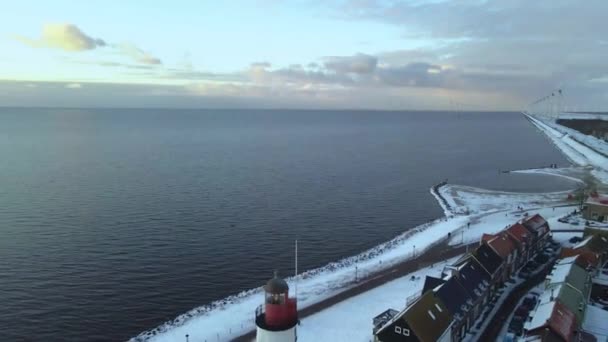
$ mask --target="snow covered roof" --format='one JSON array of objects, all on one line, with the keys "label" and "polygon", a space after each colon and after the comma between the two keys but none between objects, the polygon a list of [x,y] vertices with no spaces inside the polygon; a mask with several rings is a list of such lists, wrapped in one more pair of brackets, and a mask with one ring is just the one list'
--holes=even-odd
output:
[{"label": "snow covered roof", "polygon": [[539,298],[539,303],[547,303],[552,301],[551,296],[555,302],[556,301],[568,308],[575,316],[578,323],[582,322],[583,316],[583,310],[586,305],[586,295],[571,285],[566,283],[546,289]]},{"label": "snow covered roof", "polygon": [[555,333],[561,336],[565,341],[569,341],[576,327],[576,320],[575,316],[567,307],[556,301],[551,302],[539,305],[532,318],[532,321],[526,323],[525,328],[528,332],[541,328],[548,327]]},{"label": "snow covered roof", "polygon": [[540,214],[536,214],[531,217],[523,220],[522,225],[528,229],[533,232],[542,233],[540,234],[545,233],[541,230],[546,224],[547,226],[547,222]]},{"label": "snow covered roof", "polygon": [[592,235],[591,240],[586,244],[584,248],[591,251],[598,253],[601,253],[608,252],[608,238],[604,236],[598,235]]},{"label": "snow covered roof", "polygon": [[[566,284],[574,289],[584,297],[582,298],[588,298],[591,287],[589,283],[590,274],[573,261],[577,258],[575,256],[560,260],[555,266],[551,273],[547,277],[547,289],[551,288],[555,288],[555,286],[562,284]],[[568,291],[567,299],[569,298],[571,305],[570,305],[573,310],[578,307],[578,303],[570,291]],[[556,292],[554,296],[558,296]]]},{"label": "snow covered roof", "polygon": [[551,284],[557,284],[565,282],[574,264],[572,263],[565,263],[561,264],[557,262],[555,266],[547,278]]},{"label": "snow covered roof", "polygon": [[608,206],[608,195],[599,195],[597,196],[589,196],[587,200],[586,201],[587,204],[590,204],[604,206]]},{"label": "snow covered roof", "polygon": [[606,322],[608,322],[608,311],[592,305],[588,305],[586,309],[585,316],[582,326],[584,330],[595,335],[598,339],[598,341],[605,339],[608,334],[608,330],[606,326]]},{"label": "snow covered roof", "polygon": [[564,265],[571,264],[575,262],[577,258],[577,256],[571,256],[560,259],[556,263],[556,265]]},{"label": "snow covered roof", "polygon": [[525,324],[525,330],[533,330],[542,327],[546,324],[550,317],[553,311],[553,309],[556,303],[555,301],[550,301],[545,303],[541,303],[533,314],[531,321]]},{"label": "snow covered roof", "polygon": [[587,245],[587,244],[593,237],[593,235],[591,235],[589,236],[575,245],[573,248],[575,249],[579,249]]}]

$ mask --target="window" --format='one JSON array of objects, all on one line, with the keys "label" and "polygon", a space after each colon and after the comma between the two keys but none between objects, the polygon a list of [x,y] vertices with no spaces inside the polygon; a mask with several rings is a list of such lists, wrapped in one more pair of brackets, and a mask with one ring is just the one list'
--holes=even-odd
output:
[{"label": "window", "polygon": [[405,328],[403,328],[402,333],[405,336],[410,336],[410,330]]},{"label": "window", "polygon": [[428,313],[430,317],[434,320],[436,319],[435,315],[433,314],[431,310],[428,310]]},{"label": "window", "polygon": [[442,311],[441,307],[437,304],[435,304],[435,306],[439,312],[443,312]]},{"label": "window", "polygon": [[395,333],[400,334],[402,333],[402,331],[401,327],[397,326],[395,326]]}]

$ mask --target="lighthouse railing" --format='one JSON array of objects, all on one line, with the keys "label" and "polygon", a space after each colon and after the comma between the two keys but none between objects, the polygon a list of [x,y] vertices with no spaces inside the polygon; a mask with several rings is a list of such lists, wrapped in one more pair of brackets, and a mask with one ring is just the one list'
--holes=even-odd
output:
[{"label": "lighthouse railing", "polygon": [[265,305],[259,305],[255,310],[255,316],[256,320],[257,318],[265,313],[264,306]]}]

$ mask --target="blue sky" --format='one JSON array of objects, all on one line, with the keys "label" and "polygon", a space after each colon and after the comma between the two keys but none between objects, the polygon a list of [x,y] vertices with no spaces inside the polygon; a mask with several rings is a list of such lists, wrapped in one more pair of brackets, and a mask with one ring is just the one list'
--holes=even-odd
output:
[{"label": "blue sky", "polygon": [[585,105],[592,109],[605,103],[608,77],[602,56],[608,55],[608,30],[603,22],[608,6],[606,1],[544,1],[532,2],[520,0],[404,1],[345,0],[341,1],[263,1],[151,1],[147,2],[107,1],[55,1],[51,3],[24,1],[5,3],[3,20],[0,24],[0,105],[100,106],[233,107],[421,109],[517,109],[557,88],[562,88],[572,105]]}]

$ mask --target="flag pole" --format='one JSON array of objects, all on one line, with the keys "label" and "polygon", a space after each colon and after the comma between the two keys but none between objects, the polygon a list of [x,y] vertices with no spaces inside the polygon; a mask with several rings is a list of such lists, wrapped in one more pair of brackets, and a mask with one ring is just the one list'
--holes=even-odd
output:
[{"label": "flag pole", "polygon": [[297,279],[298,271],[298,241],[296,238],[295,243],[295,296],[297,300],[298,281]]}]

